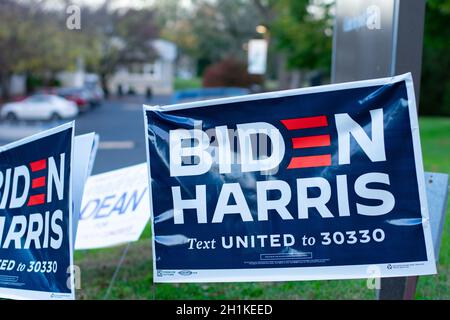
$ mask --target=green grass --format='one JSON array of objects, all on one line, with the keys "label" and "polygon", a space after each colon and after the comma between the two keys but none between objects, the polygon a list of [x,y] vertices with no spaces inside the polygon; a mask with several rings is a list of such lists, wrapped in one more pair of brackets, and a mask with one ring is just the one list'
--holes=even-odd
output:
[{"label": "green grass", "polygon": [[174,81],[174,89],[177,90],[189,89],[200,88],[202,87],[202,79],[200,78],[186,79],[176,78]]},{"label": "green grass", "polygon": [[[152,284],[152,272],[150,228],[147,227],[141,240],[131,245],[124,264],[108,297],[110,299],[265,299],[374,299],[375,292],[366,288],[366,280],[322,281],[256,283],[194,284]],[[120,259],[125,246],[105,249],[75,252],[75,262],[81,269],[81,289],[77,291],[77,299],[103,299],[105,295],[116,265]],[[450,174],[450,118],[420,118],[421,140],[425,170]],[[450,219],[446,218],[440,253],[440,261],[438,269],[438,275],[419,277],[416,299],[450,299]],[[447,216],[450,209],[450,204],[447,209]]]},{"label": "green grass", "polygon": [[[440,172],[450,174],[450,118],[421,118],[419,123],[420,127],[422,151],[424,162],[425,171]],[[439,258],[438,275],[420,277],[418,287],[416,299],[450,299],[450,237],[449,233],[450,229],[450,220],[448,216],[450,211],[450,200],[447,208]]]}]

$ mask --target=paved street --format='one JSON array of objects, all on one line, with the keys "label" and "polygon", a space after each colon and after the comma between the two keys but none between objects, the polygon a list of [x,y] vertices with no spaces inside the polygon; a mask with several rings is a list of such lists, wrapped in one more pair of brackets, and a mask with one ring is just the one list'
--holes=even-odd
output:
[{"label": "paved street", "polygon": [[[81,134],[96,131],[100,136],[100,145],[95,162],[93,174],[104,172],[135,164],[141,163],[146,161],[144,131],[144,124],[142,106],[144,103],[149,104],[166,104],[170,101],[170,97],[160,96],[148,101],[140,97],[129,97],[104,102],[101,106],[85,114],[80,115],[76,119],[76,134]],[[2,122],[0,125],[0,146],[10,142],[52,127],[58,125],[58,123],[23,123],[13,124]]]}]

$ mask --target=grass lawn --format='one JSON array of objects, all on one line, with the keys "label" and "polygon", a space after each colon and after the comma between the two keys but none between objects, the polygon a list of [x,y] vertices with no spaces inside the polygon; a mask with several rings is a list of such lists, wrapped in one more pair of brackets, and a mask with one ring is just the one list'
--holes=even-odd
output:
[{"label": "grass lawn", "polygon": [[187,79],[176,78],[174,82],[174,89],[177,90],[190,89],[201,88],[202,86],[202,80],[201,78],[197,78]]},{"label": "grass lawn", "polygon": [[[257,283],[209,284],[152,284],[152,269],[150,231],[148,227],[141,240],[131,245],[123,265],[110,292],[108,299],[374,299],[375,292],[366,288],[366,280],[321,281]],[[121,246],[107,249],[75,252],[75,262],[81,269],[81,289],[77,291],[77,299],[103,299],[117,264],[125,247]],[[421,139],[425,170],[450,174],[450,118],[420,118]],[[440,261],[438,269],[438,275],[419,277],[416,299],[450,299],[450,219],[447,217],[443,232],[443,238],[440,253]],[[448,205],[447,215],[450,210]]]}]

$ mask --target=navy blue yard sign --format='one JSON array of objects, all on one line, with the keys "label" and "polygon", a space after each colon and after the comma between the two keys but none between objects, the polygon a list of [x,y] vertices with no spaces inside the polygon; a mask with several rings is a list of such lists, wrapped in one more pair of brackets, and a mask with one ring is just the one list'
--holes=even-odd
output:
[{"label": "navy blue yard sign", "polygon": [[72,149],[74,129],[72,122],[0,148],[0,297],[22,299],[74,299],[74,293],[70,273],[73,258],[71,181],[72,161]]},{"label": "navy blue yard sign", "polygon": [[436,272],[428,214],[416,109],[411,74],[379,79],[165,106],[145,107],[151,206],[154,238],[154,282],[282,281],[293,280],[365,278],[375,271],[380,277],[432,274]]}]

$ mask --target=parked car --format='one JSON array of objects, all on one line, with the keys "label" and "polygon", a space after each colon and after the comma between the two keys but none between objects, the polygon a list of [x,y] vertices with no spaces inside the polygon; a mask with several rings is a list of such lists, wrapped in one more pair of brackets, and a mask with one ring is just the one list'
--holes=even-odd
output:
[{"label": "parked car", "polygon": [[105,95],[105,94],[100,83],[100,77],[96,74],[89,73],[85,75],[84,84],[84,88],[85,88],[91,92],[92,96],[92,105],[94,106],[98,106],[103,102]]},{"label": "parked car", "polygon": [[89,95],[89,101],[92,107],[100,106],[104,99],[104,94],[103,90],[99,85],[93,84],[85,84],[85,85],[84,89],[88,91]]},{"label": "parked car", "polygon": [[11,121],[18,120],[51,120],[53,121],[61,119],[74,118],[78,113],[78,108],[75,103],[55,95],[43,94],[37,94],[25,99],[21,101],[8,103],[3,106],[0,112],[0,117]]},{"label": "parked car", "polygon": [[56,90],[56,94],[59,96],[71,101],[75,102],[78,107],[80,112],[84,112],[88,110],[92,104],[92,95],[89,90],[88,90],[84,88],[73,87],[68,87],[66,88],[61,88]]}]

